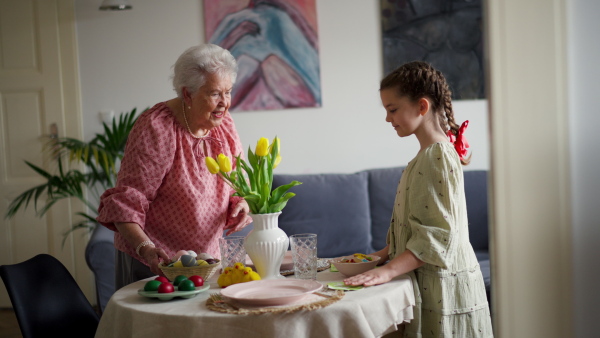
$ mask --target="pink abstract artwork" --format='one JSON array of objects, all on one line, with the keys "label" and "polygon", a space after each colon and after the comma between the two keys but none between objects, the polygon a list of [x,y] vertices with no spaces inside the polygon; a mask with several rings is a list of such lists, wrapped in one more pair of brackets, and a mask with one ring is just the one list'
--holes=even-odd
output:
[{"label": "pink abstract artwork", "polygon": [[319,60],[316,11],[315,0],[204,0],[204,7],[206,40],[229,50],[238,62],[239,69],[234,91],[231,111],[273,110],[277,109],[321,106],[320,64]]}]

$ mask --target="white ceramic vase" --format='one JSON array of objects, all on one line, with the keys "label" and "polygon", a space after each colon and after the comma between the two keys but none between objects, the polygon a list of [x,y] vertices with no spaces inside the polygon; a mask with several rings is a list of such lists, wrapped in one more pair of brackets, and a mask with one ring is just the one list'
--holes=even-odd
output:
[{"label": "white ceramic vase", "polygon": [[261,279],[268,279],[285,278],[280,273],[280,267],[289,244],[289,239],[286,233],[278,227],[278,218],[281,212],[266,214],[249,214],[253,220],[253,229],[246,237],[244,241],[244,246],[247,253],[251,259]]}]

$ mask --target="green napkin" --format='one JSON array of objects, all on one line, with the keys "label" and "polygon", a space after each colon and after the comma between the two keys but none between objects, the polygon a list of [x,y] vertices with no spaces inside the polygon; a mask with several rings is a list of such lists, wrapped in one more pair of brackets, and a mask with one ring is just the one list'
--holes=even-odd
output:
[{"label": "green napkin", "polygon": [[331,289],[350,291],[359,290],[365,287],[361,285],[359,286],[353,286],[345,285],[343,281],[339,282],[331,282],[326,285]]}]

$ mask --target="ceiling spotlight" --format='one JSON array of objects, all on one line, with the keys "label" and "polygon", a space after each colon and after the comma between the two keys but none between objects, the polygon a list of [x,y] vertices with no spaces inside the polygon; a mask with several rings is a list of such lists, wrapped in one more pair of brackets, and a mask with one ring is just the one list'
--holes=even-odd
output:
[{"label": "ceiling spotlight", "polygon": [[132,6],[130,5],[128,0],[104,0],[99,8],[101,10],[127,10],[132,9]]}]

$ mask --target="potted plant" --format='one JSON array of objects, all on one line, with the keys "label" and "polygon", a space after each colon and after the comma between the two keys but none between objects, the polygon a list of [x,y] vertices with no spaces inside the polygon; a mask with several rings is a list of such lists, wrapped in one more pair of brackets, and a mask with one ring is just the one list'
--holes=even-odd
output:
[{"label": "potted plant", "polygon": [[[72,138],[60,138],[50,140],[44,151],[51,152],[57,163],[57,173],[53,174],[25,160],[27,165],[44,178],[46,182],[27,190],[12,200],[6,214],[6,218],[12,218],[20,209],[26,209],[32,201],[37,215],[41,218],[54,204],[63,199],[70,198],[76,198],[82,202],[88,207],[89,211],[76,213],[82,219],[73,225],[70,230],[64,234],[63,243],[71,232],[78,229],[87,229],[91,232],[98,224],[95,219],[97,215],[97,202],[101,194],[107,189],[113,187],[116,181],[118,163],[123,156],[127,138],[137,118],[136,113],[136,107],[129,112],[114,118],[110,126],[103,122],[104,133],[96,134],[93,139],[87,142]],[[71,162],[81,163],[85,164],[85,170],[74,169],[66,170],[63,162],[66,158]]]},{"label": "potted plant", "polygon": [[206,157],[205,161],[210,172],[218,175],[236,191],[234,195],[243,197],[249,206],[254,228],[244,240],[244,246],[262,279],[283,278],[278,271],[289,244],[289,240],[285,232],[278,227],[278,217],[287,203],[295,194],[287,191],[291,188],[302,183],[295,180],[288,184],[273,188],[273,171],[281,161],[280,150],[280,139],[276,136],[270,145],[269,140],[263,137],[259,139],[254,152],[248,148],[248,163],[238,155],[236,159],[236,169],[232,168],[230,159],[223,154],[219,154],[216,160],[210,157]]}]

